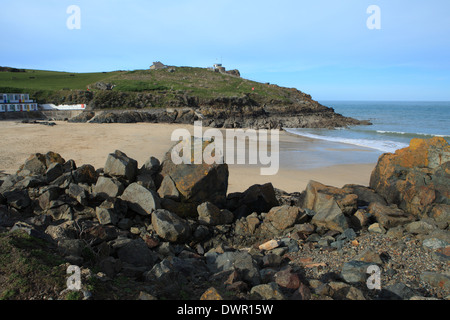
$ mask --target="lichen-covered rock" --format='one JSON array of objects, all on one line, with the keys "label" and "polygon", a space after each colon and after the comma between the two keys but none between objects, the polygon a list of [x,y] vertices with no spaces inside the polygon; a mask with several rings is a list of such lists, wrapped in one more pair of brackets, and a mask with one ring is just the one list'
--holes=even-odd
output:
[{"label": "lichen-covered rock", "polygon": [[396,204],[402,209],[420,218],[429,213],[436,204],[450,204],[450,147],[446,140],[440,137],[435,137],[431,139],[412,139],[409,147],[398,150],[393,154],[389,153],[384,154],[379,158],[378,162],[371,175],[370,182],[370,187],[385,198],[389,204]]},{"label": "lichen-covered rock", "polygon": [[259,299],[266,300],[282,300],[286,299],[277,283],[273,282],[271,282],[267,284],[262,284],[252,287],[250,293]]},{"label": "lichen-covered rock", "polygon": [[54,163],[58,163],[62,165],[66,162],[65,161],[60,154],[50,151],[45,154],[37,153],[31,155],[27,158],[25,162],[19,169],[17,173],[24,176],[31,175],[44,175],[49,167]]},{"label": "lichen-covered rock", "polygon": [[214,300],[223,300],[223,299],[219,292],[213,287],[211,287],[203,293],[200,299],[201,300],[211,301]]},{"label": "lichen-covered rock", "polygon": [[78,183],[85,183],[91,185],[96,183],[99,175],[98,173],[92,165],[86,164],[85,164],[76,169],[73,173],[73,177],[77,184]]}]

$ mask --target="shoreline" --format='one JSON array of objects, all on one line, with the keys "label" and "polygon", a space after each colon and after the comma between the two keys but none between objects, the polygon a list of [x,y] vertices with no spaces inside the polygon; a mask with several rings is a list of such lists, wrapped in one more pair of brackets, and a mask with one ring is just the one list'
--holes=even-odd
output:
[{"label": "shoreline", "polygon": [[[120,150],[137,161],[139,168],[151,155],[162,161],[165,154],[173,144],[170,137],[174,129],[184,128],[193,133],[193,125],[152,123],[115,124],[70,123],[63,121],[53,121],[58,125],[50,126],[35,124],[24,124],[17,121],[0,121],[0,128],[0,150],[5,151],[0,154],[0,173],[14,174],[32,153],[44,153],[51,151],[58,153],[66,160],[73,159],[77,165],[90,164],[97,169],[103,167],[109,153]],[[307,138],[280,131],[280,168],[276,175],[260,176],[260,165],[229,165],[229,184],[228,193],[245,191],[251,185],[271,182],[275,188],[288,192],[303,192],[309,180],[315,180],[324,184],[340,187],[346,184],[355,184],[368,185],[371,173],[376,164],[371,158],[377,159],[371,151],[359,147]],[[371,155],[363,159],[365,154]],[[203,130],[210,129],[204,126]]]},{"label": "shoreline", "polygon": [[[305,190],[309,181],[312,180],[328,185],[340,188],[348,184],[356,184],[368,187],[371,173],[376,164],[344,164],[305,170],[279,168],[279,172],[273,176],[263,176],[259,175],[259,168],[246,168],[229,166],[230,170],[229,185],[228,192],[243,192],[249,187],[254,184],[262,184],[271,182],[274,187],[289,193],[297,192],[301,192]],[[251,181],[246,188],[242,188],[242,175],[245,175],[245,179]]]}]

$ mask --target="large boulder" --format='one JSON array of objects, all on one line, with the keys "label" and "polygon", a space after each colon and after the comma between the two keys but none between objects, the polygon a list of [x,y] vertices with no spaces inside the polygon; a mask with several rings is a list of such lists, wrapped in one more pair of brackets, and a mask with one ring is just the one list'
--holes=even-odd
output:
[{"label": "large boulder", "polygon": [[282,231],[291,227],[298,223],[304,222],[306,221],[301,221],[307,217],[304,211],[298,207],[292,206],[284,205],[280,206],[274,207],[269,211],[265,217],[264,223],[270,222],[276,229]]},{"label": "large boulder", "polygon": [[140,174],[148,174],[153,175],[159,173],[161,166],[159,159],[156,158],[152,156],[144,163],[144,165],[140,168],[139,173]]},{"label": "large boulder", "polygon": [[113,153],[109,154],[104,168],[104,173],[110,176],[119,177],[123,178],[129,181],[133,181],[137,175],[138,169],[138,165],[136,160],[130,158],[124,153],[118,150]]},{"label": "large boulder", "polygon": [[111,224],[117,224],[121,215],[126,212],[126,207],[119,199],[115,199],[111,198],[111,199],[106,200],[99,206],[96,207],[96,215],[98,220],[100,224],[104,225]]},{"label": "large boulder", "polygon": [[[204,162],[201,164],[175,164],[172,160],[171,154],[173,147],[166,154],[161,166],[161,174],[165,179],[165,183],[161,186],[165,189],[160,191],[161,197],[178,198],[179,192],[179,201],[199,205],[204,202],[208,201],[220,207],[225,205],[228,185],[228,181],[229,173],[227,164],[217,164],[219,163],[208,164]],[[203,142],[203,149],[208,145],[208,142]]]},{"label": "large boulder", "polygon": [[41,175],[45,173],[46,169],[45,156],[39,153],[35,153],[37,154],[32,155],[28,158],[26,160],[24,164],[20,167],[19,172],[29,172],[29,174],[37,175],[41,174]]},{"label": "large boulder", "polygon": [[56,163],[51,163],[48,167],[45,173],[46,179],[47,182],[51,182],[58,178],[59,177],[64,173],[63,165],[59,164],[61,163],[54,162]]},{"label": "large boulder", "polygon": [[214,273],[231,270],[235,270],[242,274],[243,280],[249,283],[253,286],[261,284],[261,278],[258,267],[258,263],[248,252],[240,251],[228,251],[221,254],[214,252],[209,252],[205,255],[206,259],[207,265],[210,271]]},{"label": "large boulder", "polygon": [[151,269],[157,260],[157,255],[151,250],[150,250],[146,244],[142,239],[139,238],[128,242],[117,250],[117,255],[121,261],[139,267],[144,267],[149,270]]},{"label": "large boulder", "polygon": [[445,226],[449,223],[450,223],[450,205],[444,204],[438,204],[434,206],[429,215],[438,223],[439,223]]},{"label": "large boulder", "polygon": [[3,194],[3,195],[6,199],[8,205],[16,209],[21,210],[31,205],[31,200],[29,196],[29,194],[27,190],[11,190],[13,191],[8,191]]},{"label": "large boulder", "polygon": [[177,188],[175,184],[175,183],[170,176],[171,175],[166,175],[163,179],[161,183],[159,190],[158,188],[158,193],[162,199],[163,198],[171,199],[179,202],[180,198],[180,193]]},{"label": "large boulder", "polygon": [[318,226],[337,231],[342,232],[349,227],[349,219],[356,211],[358,207],[358,196],[352,193],[348,190],[324,185],[315,181],[310,181],[307,186],[303,203],[303,208],[315,211],[312,221],[312,223]]},{"label": "large boulder", "polygon": [[328,202],[332,198],[345,216],[350,216],[355,213],[358,207],[358,195],[350,192],[354,191],[350,189],[343,189],[331,186],[327,186],[318,182],[311,180],[307,186],[303,203],[303,207],[317,212],[320,211],[322,205]]},{"label": "large boulder", "polygon": [[106,177],[107,176],[100,176],[97,181],[95,185],[94,187],[93,185],[93,192],[95,196],[100,198],[103,199],[112,198],[120,196],[123,193],[124,189],[124,185],[118,179]]},{"label": "large boulder", "polygon": [[320,205],[316,206],[315,213],[311,221],[315,225],[319,227],[323,227],[327,229],[336,231],[343,232],[348,229],[349,225],[347,217],[345,216],[335,200],[331,197],[327,197],[322,194],[319,194],[320,201]]},{"label": "large boulder", "polygon": [[199,216],[198,219],[200,223],[213,226],[227,224],[232,224],[234,217],[233,213],[226,209],[220,209],[213,204],[209,202],[205,202],[197,207],[197,211]]},{"label": "large boulder", "polygon": [[66,191],[67,194],[71,197],[77,200],[81,205],[86,206],[88,203],[88,194],[85,189],[81,186],[77,184],[71,183]]},{"label": "large boulder", "polygon": [[190,226],[187,221],[181,218],[175,214],[167,210],[161,209],[153,212],[152,217],[152,225],[156,233],[162,238],[167,241],[174,242],[182,242],[186,241],[190,238],[191,234],[191,230]]},{"label": "large boulder", "polygon": [[270,211],[273,207],[279,206],[279,202],[277,199],[274,187],[270,182],[262,185],[257,184],[250,186],[247,190],[241,193],[239,192],[232,193],[228,195],[227,204],[229,209],[234,212],[237,218],[244,217],[254,212],[259,214],[264,212],[266,213]]},{"label": "large boulder", "polygon": [[435,137],[431,139],[412,139],[409,147],[398,150],[393,154],[389,153],[384,154],[379,158],[378,162],[371,175],[370,182],[370,187],[385,198],[389,204],[396,204],[402,209],[419,218],[430,213],[435,205],[440,204],[450,204],[450,147],[446,140],[440,137]]},{"label": "large boulder", "polygon": [[357,201],[358,207],[368,206],[369,204],[373,202],[377,202],[383,204],[383,205],[387,205],[386,201],[382,196],[378,194],[373,190],[365,186],[352,184],[346,184],[348,185],[344,185],[342,189],[346,191],[351,194],[356,194],[358,197]]},{"label": "large boulder", "polygon": [[270,283],[257,285],[253,287],[252,288],[250,292],[255,298],[253,299],[261,300],[259,299],[266,300],[282,300],[286,299],[281,289],[277,283],[273,282],[268,282]]},{"label": "large boulder", "polygon": [[209,273],[206,265],[202,259],[190,258],[184,258],[173,256],[168,256],[158,263],[154,265],[150,271],[144,273],[144,277],[146,284],[151,284],[153,289],[158,287],[165,297],[175,300],[180,298],[180,292],[186,292],[186,288],[195,288],[198,284],[199,280],[203,280],[208,277]]},{"label": "large boulder", "polygon": [[125,190],[120,198],[125,201],[130,209],[141,215],[150,215],[153,211],[161,208],[159,196],[153,191],[149,190],[142,186],[137,183],[131,183]]},{"label": "large boulder", "polygon": [[27,158],[25,162],[19,169],[17,173],[20,175],[42,175],[46,174],[47,169],[54,163],[58,163],[62,165],[66,162],[65,161],[60,154],[51,151],[46,154],[36,153],[31,155]]},{"label": "large boulder", "polygon": [[81,166],[74,171],[72,175],[75,182],[79,183],[83,183],[91,185],[96,183],[99,175],[98,173],[93,166],[89,164],[86,164]]},{"label": "large boulder", "polygon": [[368,212],[373,216],[374,216],[379,224],[386,229],[392,228],[409,223],[414,221],[414,217],[410,214],[400,209],[395,205],[387,206],[380,203],[375,202],[370,204],[368,208]]}]

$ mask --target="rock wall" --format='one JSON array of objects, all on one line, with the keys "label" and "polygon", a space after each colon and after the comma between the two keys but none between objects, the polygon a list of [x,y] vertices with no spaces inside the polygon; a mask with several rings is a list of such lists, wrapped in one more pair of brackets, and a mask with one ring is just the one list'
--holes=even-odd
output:
[{"label": "rock wall", "polygon": [[0,120],[16,120],[27,119],[31,120],[38,119],[45,119],[45,115],[40,111],[32,111],[30,112],[8,112],[0,113]]},{"label": "rock wall", "polygon": [[83,110],[44,110],[40,112],[44,115],[45,119],[56,120],[62,121],[63,120],[67,120],[76,117],[82,113],[83,113]]}]

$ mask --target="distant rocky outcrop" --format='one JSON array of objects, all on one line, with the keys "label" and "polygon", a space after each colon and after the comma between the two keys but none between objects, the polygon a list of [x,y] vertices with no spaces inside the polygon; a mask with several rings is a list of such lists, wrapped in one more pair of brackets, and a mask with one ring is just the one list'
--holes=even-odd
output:
[{"label": "distant rocky outcrop", "polygon": [[[286,127],[291,128],[302,128],[306,127],[319,128],[331,128],[355,125],[370,124],[370,122],[349,118],[337,113],[331,108],[324,106],[313,100],[307,95],[293,88],[291,95],[291,101],[281,101],[257,98],[249,94],[233,97],[201,98],[181,92],[136,93],[118,92],[107,90],[95,93],[90,101],[86,112],[95,113],[95,119],[90,122],[105,123],[126,123],[147,122],[192,124],[197,120],[202,120],[205,126],[220,128],[251,128],[270,129]],[[88,116],[81,115],[69,121],[81,122]]]},{"label": "distant rocky outcrop", "polygon": [[95,88],[99,90],[112,90],[114,87],[114,85],[110,83],[98,82],[96,83],[95,84]]},{"label": "distant rocky outcrop", "polygon": [[[129,299],[286,299],[298,300],[447,299],[450,294],[450,279],[448,267],[450,257],[449,162],[449,145],[441,139],[412,140],[410,147],[381,156],[373,172],[370,187],[350,184],[339,188],[311,181],[305,190],[290,194],[276,188],[270,183],[252,186],[242,192],[227,194],[228,170],[227,165],[175,165],[167,155],[161,162],[152,156],[142,166],[119,149],[106,156],[104,168],[95,168],[88,164],[77,166],[73,160],[66,160],[54,152],[32,154],[15,174],[4,176],[0,181],[0,241],[9,245],[32,244],[33,239],[39,239],[39,248],[48,247],[48,254],[58,255],[50,260],[80,266],[83,274],[81,296],[85,299],[104,299],[122,297]],[[61,298],[64,286],[57,291],[53,285],[40,287],[39,293],[27,291],[27,298]],[[0,279],[0,297],[23,299],[21,291],[12,289],[6,275]],[[370,276],[369,268],[380,271],[381,288],[375,289],[367,284]],[[0,254],[10,259],[19,252],[17,248]],[[10,270],[0,263],[0,274],[7,275]],[[27,241],[14,239],[19,233],[27,235]],[[29,278],[29,282],[48,283],[43,279]],[[116,288],[126,279],[126,291]],[[59,275],[65,284],[65,268]],[[54,279],[58,274],[54,271],[51,275]]]},{"label": "distant rocky outcrop", "polygon": [[26,71],[25,69],[21,69],[9,67],[4,67],[0,66],[0,72],[6,72],[21,73],[25,73]]},{"label": "distant rocky outcrop", "polygon": [[158,123],[173,123],[192,124],[196,121],[201,120],[204,126],[219,128],[243,128],[266,129],[299,128],[328,128],[343,127],[354,125],[370,124],[370,122],[357,120],[352,118],[345,117],[336,113],[331,109],[321,106],[314,110],[309,109],[307,110],[300,109],[274,110],[267,107],[253,106],[234,106],[225,108],[213,107],[190,108],[186,107],[149,110],[119,110],[97,111],[87,111],[69,120],[71,122],[116,123],[137,123],[141,122]]}]

